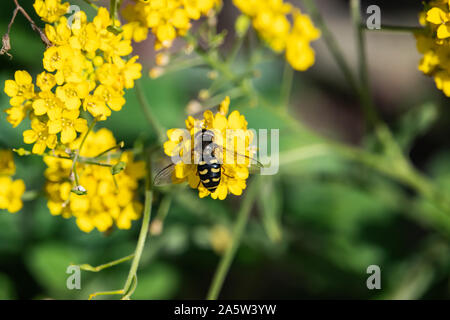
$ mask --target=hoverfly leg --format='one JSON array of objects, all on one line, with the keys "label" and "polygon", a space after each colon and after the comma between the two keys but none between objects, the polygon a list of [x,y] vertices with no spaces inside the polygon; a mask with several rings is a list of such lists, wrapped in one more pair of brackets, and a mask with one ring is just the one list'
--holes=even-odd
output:
[{"label": "hoverfly leg", "polygon": [[222,166],[222,171],[223,175],[224,175],[229,178],[232,179],[234,179],[234,177],[230,176],[225,173],[225,170]]}]

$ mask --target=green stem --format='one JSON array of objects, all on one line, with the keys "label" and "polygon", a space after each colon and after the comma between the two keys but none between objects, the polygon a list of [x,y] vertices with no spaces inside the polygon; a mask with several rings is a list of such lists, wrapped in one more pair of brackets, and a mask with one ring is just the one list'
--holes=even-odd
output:
[{"label": "green stem", "polygon": [[293,69],[287,61],[286,60],[283,73],[283,77],[281,89],[281,106],[287,110],[289,108],[290,98],[292,87],[294,74],[294,70]]},{"label": "green stem", "polygon": [[334,58],[336,62],[342,71],[347,81],[355,92],[358,92],[359,90],[356,80],[354,78],[350,68],[343,55],[332,33],[331,33],[315,3],[314,0],[303,0],[305,6],[309,12],[315,22],[321,31],[324,40],[330,52]]},{"label": "green stem", "polygon": [[97,292],[89,295],[89,300],[91,300],[96,297],[98,296],[109,295],[120,295],[124,293],[124,290],[122,289],[118,290],[109,291]]},{"label": "green stem", "polygon": [[196,58],[189,59],[185,59],[181,61],[173,61],[166,67],[164,67],[164,73],[162,74],[166,75],[173,72],[176,72],[190,68],[192,68],[204,65],[204,60],[198,57],[194,57]]},{"label": "green stem", "polygon": [[90,5],[90,6],[96,10],[100,9],[99,8],[98,6],[93,3],[91,2],[93,1],[87,0],[82,0],[85,2]]},{"label": "green stem", "polygon": [[335,151],[327,144],[314,144],[312,145],[304,146],[280,153],[280,161],[279,165],[282,167],[300,161],[311,158],[332,154]]},{"label": "green stem", "polygon": [[98,266],[94,267],[88,264],[85,264],[79,265],[80,269],[83,270],[93,272],[99,272],[103,270],[104,269],[109,268],[132,259],[134,256],[134,254],[132,254],[127,256]]},{"label": "green stem", "polygon": [[201,111],[205,111],[219,104],[229,95],[230,99],[236,98],[240,97],[244,95],[241,88],[239,86],[238,88],[234,88],[210,98],[203,103],[202,102],[203,108]]},{"label": "green stem", "polygon": [[247,32],[244,32],[246,33],[242,35],[237,37],[237,39],[234,43],[229,55],[225,62],[229,65],[230,65],[234,62],[243,44],[245,38],[247,34]]},{"label": "green stem", "polygon": [[114,146],[109,148],[95,156],[94,158],[98,158],[104,155],[110,151],[117,149],[120,149],[124,147],[124,143],[123,141],[118,144]]},{"label": "green stem", "polygon": [[31,201],[36,199],[41,193],[39,191],[35,190],[28,190],[23,193],[21,198],[23,202],[24,201]]},{"label": "green stem", "polygon": [[356,35],[357,43],[357,49],[359,78],[361,83],[360,89],[357,93],[362,107],[368,120],[374,127],[375,133],[377,137],[383,145],[387,156],[391,156],[400,162],[405,162],[406,160],[403,155],[401,149],[398,145],[389,129],[384,122],[381,121],[376,111],[375,104],[371,93],[369,81],[366,50],[364,30],[361,27],[360,0],[351,0],[350,5],[351,15]]},{"label": "green stem", "polygon": [[222,257],[214,275],[210,288],[207,295],[207,300],[215,300],[217,299],[227,274],[238,248],[250,214],[258,189],[258,181],[259,177],[255,177],[255,179],[249,187],[246,195],[242,202],[234,228],[233,232],[232,241],[231,243]]},{"label": "green stem", "polygon": [[140,106],[143,113],[146,118],[147,121],[150,125],[156,132],[158,139],[161,144],[163,144],[166,139],[165,136],[165,131],[164,129],[156,119],[151,111],[151,108],[143,92],[141,85],[140,80],[136,80],[135,83],[135,90],[138,100]]},{"label": "green stem", "polygon": [[69,177],[70,176],[71,176],[73,172],[74,176],[76,185],[77,187],[79,185],[78,180],[78,176],[76,170],[76,164],[78,160],[82,148],[87,138],[87,137],[92,130],[95,125],[97,121],[95,118],[91,123],[87,131],[83,137],[79,147],[74,156],[72,165],[70,173]]},{"label": "green stem", "polygon": [[153,235],[157,235],[161,234],[164,225],[164,221],[169,211],[172,201],[172,196],[169,192],[167,195],[165,195],[160,204],[155,217],[151,224],[150,229],[150,234]]},{"label": "green stem", "polygon": [[144,211],[141,228],[138,240],[137,245],[131,267],[126,281],[123,289],[124,293],[123,299],[127,299],[132,295],[134,291],[132,287],[133,281],[137,279],[137,271],[142,253],[146,240],[148,233],[151,214],[153,194],[152,189],[152,181],[151,174],[150,157],[148,157],[147,162],[147,168],[148,172],[146,182],[145,200]]}]

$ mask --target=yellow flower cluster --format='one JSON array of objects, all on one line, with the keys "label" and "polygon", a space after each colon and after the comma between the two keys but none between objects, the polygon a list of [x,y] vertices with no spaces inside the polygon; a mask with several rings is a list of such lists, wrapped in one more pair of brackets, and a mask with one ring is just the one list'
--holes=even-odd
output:
[{"label": "yellow flower cluster", "polygon": [[60,0],[36,0],[33,6],[37,14],[41,17],[43,21],[50,23],[56,22],[62,15],[66,14],[69,8],[70,4],[66,2],[62,4]]},{"label": "yellow flower cluster", "polygon": [[420,23],[425,26],[424,32],[417,32],[415,35],[417,42],[417,49],[423,56],[418,66],[419,70],[434,77],[435,83],[438,89],[442,90],[446,96],[450,97],[450,0],[434,0],[427,4],[425,10],[420,15]]},{"label": "yellow flower cluster", "polygon": [[[142,204],[136,200],[138,183],[145,175],[145,162],[134,160],[132,152],[125,152],[115,158],[113,152],[108,152],[101,157],[106,159],[104,163],[114,165],[122,161],[126,163],[126,169],[113,176],[109,167],[77,162],[75,169],[79,177],[79,187],[86,191],[85,195],[71,192],[73,188],[73,181],[69,179],[73,163],[71,159],[63,159],[52,156],[45,156],[44,160],[48,167],[45,171],[46,183],[45,189],[48,196],[48,207],[52,215],[61,215],[65,218],[75,217],[78,227],[85,232],[89,232],[95,228],[102,232],[106,231],[115,224],[119,229],[130,229],[132,221],[140,217],[142,210]],[[106,129],[101,129],[96,132],[92,132],[87,136],[80,152],[80,157],[95,157],[107,150],[117,145],[113,133]],[[82,139],[81,137],[70,144],[71,149],[78,149]],[[60,156],[66,155],[64,151],[57,151]]]},{"label": "yellow flower cluster", "polygon": [[84,11],[79,11],[68,19],[62,15],[67,12],[67,4],[61,4],[61,0],[36,0],[34,6],[39,16],[45,21],[54,23],[45,25],[45,34],[53,45],[44,51],[43,62],[44,71],[36,77],[36,86],[40,89],[37,93],[31,77],[26,71],[16,71],[14,80],[6,80],[4,90],[10,98],[11,108],[6,110],[8,120],[14,127],[18,126],[28,114],[31,119],[31,128],[23,133],[25,143],[34,144],[32,152],[38,154],[44,153],[47,147],[53,149],[59,144],[68,145],[88,129],[87,120],[81,117],[81,108],[98,120],[104,120],[111,115],[111,110],[119,111],[125,103],[124,89],[132,88],[135,80],[141,77],[141,65],[136,63],[137,55],[128,60],[121,58],[132,53],[131,41],[121,33],[117,35],[107,30],[113,23],[107,8],[100,8],[92,22],[88,22]]},{"label": "yellow flower cluster", "polygon": [[[310,46],[310,42],[320,37],[320,32],[313,24],[308,15],[302,14],[300,10],[287,3],[282,0],[233,0],[234,5],[244,14],[250,17],[254,28],[262,39],[269,45],[271,49],[278,53],[285,51],[286,59],[295,70],[304,71],[313,65],[315,60],[315,55],[314,51]],[[292,16],[293,23],[291,25],[288,15]]]},{"label": "yellow flower cluster", "polygon": [[14,213],[18,211],[22,208],[23,204],[21,198],[25,190],[25,185],[23,180],[19,179],[13,181],[12,177],[15,173],[15,166],[12,152],[9,150],[0,150],[0,210],[5,209],[10,212]]},{"label": "yellow flower cluster", "polygon": [[221,0],[154,0],[150,1],[142,0],[134,0],[135,3],[127,5],[123,11],[123,15],[128,22],[123,28],[125,33],[135,41],[138,42],[146,40],[149,28],[156,37],[155,46],[156,51],[162,48],[169,48],[176,37],[185,35],[191,26],[191,20],[197,20],[201,17],[206,15],[221,4]]},{"label": "yellow flower cluster", "polygon": [[[227,117],[230,100],[228,97],[220,104],[219,111],[215,114],[210,110],[205,111],[202,119],[197,120],[190,116],[186,119],[186,127],[190,135],[189,139],[185,139],[184,130],[180,129],[171,129],[166,132],[169,140],[164,143],[164,151],[167,156],[182,156],[191,152],[191,159],[189,164],[181,161],[175,164],[174,170],[172,174],[172,182],[177,183],[188,182],[191,188],[198,188],[200,199],[209,195],[214,199],[224,200],[230,192],[235,195],[241,195],[246,186],[246,181],[249,176],[249,161],[252,151],[250,145],[253,139],[253,135],[251,131],[247,130],[247,122],[244,116],[237,111],[234,111]],[[218,156],[219,163],[221,163],[221,180],[216,190],[212,193],[200,183],[200,180],[195,159],[196,155],[193,147],[196,134],[203,129],[207,129],[214,133],[214,143],[221,147],[223,150]],[[247,157],[243,159],[235,159],[237,154]]]}]

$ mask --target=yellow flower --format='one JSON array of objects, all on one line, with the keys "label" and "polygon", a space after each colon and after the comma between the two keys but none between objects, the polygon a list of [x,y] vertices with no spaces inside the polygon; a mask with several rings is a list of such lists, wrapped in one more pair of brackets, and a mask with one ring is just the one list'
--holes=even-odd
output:
[{"label": "yellow flower", "polygon": [[15,174],[16,169],[13,158],[13,153],[9,150],[0,150],[0,209],[5,209],[9,212],[14,213],[18,211],[22,208],[23,204],[21,198],[25,190],[25,185],[22,179],[14,180],[10,177]]},{"label": "yellow flower", "polygon": [[131,39],[136,42],[141,42],[147,39],[148,30],[149,29],[138,22],[134,21],[135,22],[130,22],[126,24],[122,27],[125,39]]},{"label": "yellow flower", "polygon": [[83,108],[88,111],[91,115],[99,120],[106,120],[111,114],[111,110],[107,107],[105,102],[101,96],[95,95],[88,95],[84,101]]},{"label": "yellow flower", "polygon": [[201,183],[196,162],[197,155],[195,151],[190,163],[185,163],[181,161],[175,164],[175,168],[172,177],[174,183],[188,182],[191,188],[198,189],[200,198],[210,195],[214,199],[224,200],[229,193],[236,195],[241,195],[246,186],[246,181],[249,176],[249,162],[247,159],[253,155],[250,147],[253,137],[251,133],[247,128],[247,122],[244,116],[237,111],[234,111],[227,117],[229,102],[228,96],[221,104],[219,108],[219,112],[214,115],[210,110],[204,112],[203,118],[199,120],[195,120],[190,116],[186,121],[186,127],[189,131],[189,136],[187,139],[181,129],[171,129],[166,132],[169,140],[164,143],[164,152],[169,156],[182,155],[191,150],[194,143],[195,136],[200,130],[205,129],[212,131],[214,134],[214,143],[223,149],[217,156],[218,159],[221,164],[221,176],[220,183],[212,193]]},{"label": "yellow flower", "polygon": [[136,63],[138,56],[133,57],[127,61],[125,61],[118,56],[113,57],[113,62],[118,68],[120,76],[121,83],[125,88],[129,89],[134,87],[134,80],[138,79],[143,75],[141,74],[142,66],[138,63]]},{"label": "yellow flower", "polygon": [[112,87],[103,85],[99,85],[96,90],[95,89],[94,95],[102,99],[106,105],[114,111],[120,111],[122,107],[125,103],[126,102],[124,98],[123,97],[123,92],[119,91],[118,91]]},{"label": "yellow flower", "polygon": [[21,198],[25,190],[25,185],[22,179],[13,180],[10,176],[0,176],[0,209],[7,209],[10,213],[14,213],[18,211],[22,208],[23,204]]},{"label": "yellow flower", "polygon": [[96,31],[96,26],[92,23],[86,23],[86,16],[84,12],[80,11],[77,17],[81,23],[76,27],[72,26],[72,36],[69,41],[71,47],[75,49],[81,49],[89,53],[94,52],[99,48],[99,35]]},{"label": "yellow flower", "polygon": [[64,110],[62,113],[61,118],[48,121],[48,134],[56,134],[61,132],[61,143],[66,144],[73,142],[77,136],[76,132],[83,133],[88,130],[87,121],[86,119],[79,118],[79,110]]},{"label": "yellow flower", "polygon": [[47,49],[44,53],[43,63],[44,67],[47,71],[51,72],[62,69],[63,65],[66,63],[70,63],[73,57],[73,52],[70,46],[65,45],[63,46],[53,46]]},{"label": "yellow flower", "polygon": [[69,28],[69,24],[67,19],[65,17],[61,17],[60,19],[56,21],[55,26],[47,24],[45,26],[45,33],[48,39],[54,44],[59,46],[69,44],[69,42],[71,35],[71,29]]},{"label": "yellow flower", "polygon": [[[126,162],[126,169],[112,177],[111,168],[86,164],[78,162],[76,166],[79,177],[79,184],[88,191],[83,195],[70,193],[74,186],[67,179],[72,166],[72,160],[45,156],[44,160],[48,167],[44,173],[47,179],[46,188],[49,209],[52,215],[61,215],[66,218],[75,217],[77,226],[84,232],[90,232],[95,228],[103,233],[115,225],[120,229],[129,229],[133,220],[137,220],[141,216],[142,206],[137,199],[137,189],[140,181],[145,175],[145,163],[134,159],[132,152],[124,152],[120,154],[113,151],[106,153],[104,163],[113,165],[121,161]],[[101,129],[96,132],[92,132],[88,135],[80,153],[81,157],[94,157],[106,150],[118,145],[110,130]],[[78,149],[82,139],[78,139],[71,144],[72,149]],[[63,155],[63,150],[57,153]]]},{"label": "yellow flower", "polygon": [[152,33],[156,36],[155,49],[167,48],[171,47],[174,39],[178,36],[185,35],[191,26],[191,20],[196,20],[208,14],[215,8],[220,6],[222,0],[156,0],[147,2],[139,1],[134,1],[135,3],[128,4],[123,11],[123,15],[128,22],[124,27],[125,38],[132,39],[137,42],[145,40],[147,37],[148,29],[151,29]]},{"label": "yellow flower", "polygon": [[[315,58],[313,49],[310,46],[310,42],[320,37],[320,31],[316,29],[308,16],[301,13],[299,9],[294,7],[288,3],[284,3],[283,0],[233,0],[234,5],[239,8],[241,12],[251,18],[254,28],[271,49],[278,53],[286,51],[286,59],[295,70],[304,71],[314,64]],[[289,14],[292,16],[293,24],[288,19]]]},{"label": "yellow flower", "polygon": [[443,91],[446,96],[450,97],[450,48],[449,43],[450,39],[450,5],[448,0],[435,0],[428,3],[427,9],[421,12],[419,19],[424,28],[424,30],[415,34],[418,51],[423,55],[418,67],[419,70],[426,74],[434,77],[435,83],[437,88]]},{"label": "yellow flower", "polygon": [[[45,21],[51,23],[45,25],[45,33],[53,45],[45,50],[42,60],[44,70],[36,77],[36,84],[39,91],[35,93],[32,78],[26,71],[16,71],[14,80],[6,80],[4,90],[10,98],[11,108],[6,110],[8,121],[16,128],[27,115],[32,119],[37,118],[39,125],[35,123],[35,128],[24,133],[24,139],[30,143],[36,142],[33,148],[35,153],[43,153],[47,147],[54,149],[58,144],[66,147],[85,131],[85,115],[80,113],[81,106],[99,120],[106,120],[111,114],[111,110],[118,111],[125,105],[125,89],[133,88],[135,80],[141,77],[142,66],[137,62],[138,56],[128,58],[132,51],[131,39],[126,37],[126,32],[115,34],[107,30],[110,25],[120,26],[119,21],[112,21],[107,8],[99,8],[92,22],[88,21],[86,14],[82,11],[75,12],[70,22],[63,16],[67,11],[68,3],[61,4],[61,0],[36,0],[34,6],[37,13]],[[42,137],[38,139],[38,132]]]},{"label": "yellow flower", "polygon": [[72,110],[78,110],[81,104],[81,99],[85,99],[89,92],[89,83],[86,81],[79,83],[68,83],[62,86],[59,86],[56,90],[56,95],[64,104],[67,109]]},{"label": "yellow flower", "polygon": [[303,40],[305,39],[297,36],[293,34],[288,37],[286,52],[286,60],[290,63],[293,68],[297,70],[302,71],[306,70],[314,64],[314,52],[307,41]]},{"label": "yellow flower", "polygon": [[427,11],[426,21],[438,26],[437,29],[437,37],[440,39],[445,39],[450,37],[450,20],[449,3],[442,9],[438,7],[433,7]]},{"label": "yellow flower", "polygon": [[23,120],[27,116],[27,112],[31,109],[31,101],[28,101],[23,104],[18,106],[14,106],[10,108],[5,110],[8,116],[7,117],[7,121],[12,124],[14,128],[18,126]]},{"label": "yellow flower", "polygon": [[44,71],[45,72],[43,72],[37,76],[36,83],[36,84],[41,90],[42,91],[50,91],[56,84],[56,80],[54,75],[50,73],[48,73]]},{"label": "yellow flower", "polygon": [[222,255],[231,243],[232,241],[232,237],[229,228],[223,225],[216,225],[210,230],[209,234],[209,238],[211,245],[211,246],[215,252]]},{"label": "yellow flower", "polygon": [[43,91],[38,94],[39,98],[35,100],[32,105],[35,115],[39,116],[47,114],[50,119],[60,119],[61,115],[64,105],[62,101],[55,95],[50,91]]},{"label": "yellow flower", "polygon": [[69,6],[68,2],[61,4],[61,0],[36,0],[33,6],[34,6],[36,12],[42,19],[44,21],[51,23],[56,21],[63,15],[67,13]]},{"label": "yellow flower", "polygon": [[13,153],[9,150],[0,150],[0,175],[7,175],[11,176],[15,174],[15,170],[16,170],[13,158]]},{"label": "yellow flower", "polygon": [[53,150],[56,146],[57,140],[56,134],[50,134],[46,125],[36,118],[32,120],[31,124],[32,130],[27,130],[23,132],[24,140],[25,143],[30,144],[34,143],[33,147],[32,152],[36,154],[43,154],[47,147]]},{"label": "yellow flower", "polygon": [[34,93],[34,86],[32,82],[32,78],[27,71],[22,71],[18,70],[20,71],[16,71],[14,76],[15,80],[5,80],[4,91],[10,98],[11,96],[10,102],[11,106],[18,106],[25,102],[25,101],[33,98],[35,94]]}]

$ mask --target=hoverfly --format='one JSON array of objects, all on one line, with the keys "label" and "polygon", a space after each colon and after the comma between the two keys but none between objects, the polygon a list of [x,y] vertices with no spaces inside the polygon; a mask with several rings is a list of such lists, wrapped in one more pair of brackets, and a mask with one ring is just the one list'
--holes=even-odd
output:
[{"label": "hoverfly", "polygon": [[[201,128],[194,136],[194,144],[195,146],[192,151],[192,157],[199,160],[193,164],[198,165],[196,170],[200,180],[198,187],[202,184],[206,189],[212,193],[216,190],[219,185],[223,175],[234,179],[224,169],[220,159],[220,151],[221,151],[233,156],[233,159],[242,159],[237,163],[248,163],[257,168],[262,168],[263,166],[259,161],[249,156],[232,151],[223,147],[216,143],[215,134],[212,130]],[[171,182],[171,178],[175,167],[175,163],[171,163],[159,171],[155,176],[154,181],[154,185],[163,185]]]}]

